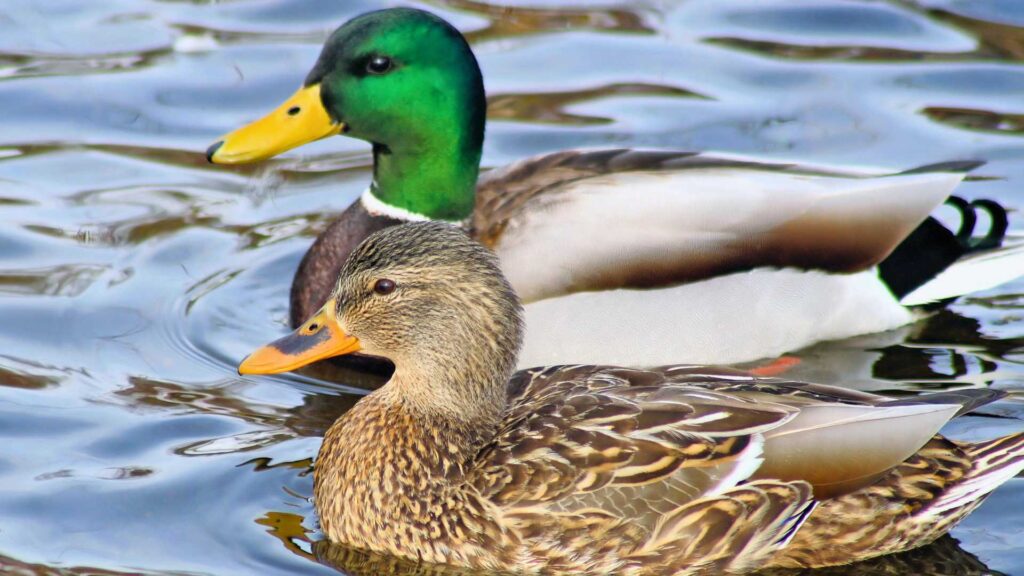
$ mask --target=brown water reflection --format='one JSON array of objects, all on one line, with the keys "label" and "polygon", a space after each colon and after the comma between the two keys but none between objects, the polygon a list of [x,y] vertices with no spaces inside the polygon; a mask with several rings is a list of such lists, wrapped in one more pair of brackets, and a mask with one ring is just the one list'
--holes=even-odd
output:
[{"label": "brown water reflection", "polygon": [[575,31],[644,33],[651,34],[655,31],[645,24],[643,16],[624,6],[574,8],[566,6],[547,8],[528,6],[510,6],[470,0],[443,0],[437,4],[453,10],[470,13],[486,19],[488,23],[484,28],[473,30],[466,35],[473,44],[487,40],[570,30]]},{"label": "brown water reflection", "polygon": [[135,576],[139,572],[130,572],[110,570],[95,567],[85,566],[54,567],[44,564],[37,564],[20,561],[15,558],[0,555],[0,571],[7,574],[43,576]]},{"label": "brown water reflection", "polygon": [[[920,13],[968,34],[977,41],[972,49],[952,52],[911,50],[869,45],[843,45],[815,46],[737,37],[709,37],[708,41],[716,44],[770,55],[774,57],[818,60],[938,61],[953,62],[987,60],[1011,61],[1024,59],[1024,32],[1020,27],[972,17],[951,10],[919,8]],[[913,3],[905,2],[911,8]]]},{"label": "brown water reflection", "polygon": [[962,108],[940,107],[929,107],[922,111],[931,119],[966,129],[981,130],[1012,134],[1024,134],[1024,114],[1002,114],[992,111]]},{"label": "brown water reflection", "polygon": [[570,125],[610,124],[614,122],[613,118],[575,114],[566,111],[567,106],[601,98],[613,97],[636,96],[707,98],[695,92],[680,88],[639,83],[623,83],[609,85],[587,90],[576,90],[571,92],[520,94],[499,94],[488,98],[488,118],[492,120],[513,120]]}]

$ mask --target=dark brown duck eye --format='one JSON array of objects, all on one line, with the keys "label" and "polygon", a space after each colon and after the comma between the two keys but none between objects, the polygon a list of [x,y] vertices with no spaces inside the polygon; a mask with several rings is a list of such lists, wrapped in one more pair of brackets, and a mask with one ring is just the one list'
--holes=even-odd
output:
[{"label": "dark brown duck eye", "polygon": [[392,67],[392,61],[390,58],[383,56],[372,56],[367,62],[367,71],[373,74],[383,74],[389,71]]},{"label": "dark brown duck eye", "polygon": [[387,295],[391,293],[395,290],[396,286],[395,282],[389,279],[378,279],[375,283],[373,288],[374,292],[380,295]]}]

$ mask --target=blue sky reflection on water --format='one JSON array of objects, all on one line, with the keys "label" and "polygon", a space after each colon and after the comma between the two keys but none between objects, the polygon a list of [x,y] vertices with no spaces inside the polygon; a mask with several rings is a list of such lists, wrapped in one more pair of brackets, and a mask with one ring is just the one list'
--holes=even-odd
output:
[{"label": "blue sky reflection on water", "polygon": [[[50,1],[0,3],[0,443],[0,569],[113,573],[335,573],[310,557],[317,535],[309,467],[325,425],[359,398],[358,380],[337,384],[306,375],[241,380],[234,372],[239,357],[284,329],[290,278],[307,246],[330,218],[363,190],[369,178],[369,146],[337,137],[262,165],[227,169],[206,164],[203,151],[218,135],[268,111],[298,86],[330,30],[353,15],[398,3],[373,1],[247,0],[214,3],[164,0]],[[761,2],[752,0],[507,2],[501,6],[469,0],[410,4],[439,12],[469,34],[484,70],[492,110],[483,163],[494,167],[531,154],[571,147],[634,146],[718,151],[808,163],[900,169],[949,159],[984,159],[989,163],[959,189],[966,197],[995,197],[1015,210],[1010,219],[1024,230],[1024,2],[978,0]],[[903,392],[988,383],[1018,393],[1024,385],[1024,281],[964,299],[929,320],[902,331],[816,347],[806,352],[799,376],[874,390]],[[953,533],[966,553],[946,544],[909,560],[920,572],[946,561],[959,574],[1024,573],[1024,480],[1014,479]],[[1021,428],[1019,421],[973,417],[950,428],[953,435],[981,438]],[[347,562],[351,574],[383,569],[369,560],[339,559],[320,544],[315,551],[325,563]],[[1019,396],[994,405],[990,411],[1015,417],[1024,415]]]}]

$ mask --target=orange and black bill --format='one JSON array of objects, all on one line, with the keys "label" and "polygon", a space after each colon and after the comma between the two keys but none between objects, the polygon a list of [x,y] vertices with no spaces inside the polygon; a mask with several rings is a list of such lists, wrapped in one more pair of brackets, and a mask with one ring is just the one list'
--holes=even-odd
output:
[{"label": "orange and black bill", "polygon": [[207,150],[208,162],[219,164],[238,164],[263,160],[307,143],[340,133],[344,128],[343,124],[333,121],[323,104],[320,96],[321,84],[314,84],[300,89],[276,109],[263,118],[223,136]]},{"label": "orange and black bill", "polygon": [[272,374],[290,371],[326,358],[354,353],[362,349],[359,340],[345,332],[338,323],[334,315],[335,301],[329,300],[315,315],[292,333],[269,344],[255,351],[243,360],[238,369],[240,374]]}]

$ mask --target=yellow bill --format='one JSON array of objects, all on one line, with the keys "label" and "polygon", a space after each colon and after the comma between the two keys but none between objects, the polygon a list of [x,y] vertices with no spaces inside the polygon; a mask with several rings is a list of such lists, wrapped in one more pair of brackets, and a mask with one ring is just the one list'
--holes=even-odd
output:
[{"label": "yellow bill", "polygon": [[320,95],[321,86],[317,83],[300,89],[276,109],[263,118],[227,134],[207,149],[207,159],[213,164],[238,164],[267,159],[304,144],[340,133],[345,125],[333,121],[322,103]]},{"label": "yellow bill", "polygon": [[338,323],[333,313],[335,306],[334,300],[329,300],[320,311],[292,333],[256,350],[242,361],[238,369],[239,374],[272,374],[290,371],[326,358],[358,352],[361,348],[359,340],[345,332]]}]

